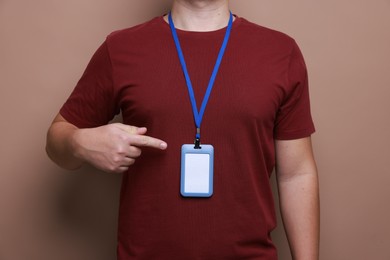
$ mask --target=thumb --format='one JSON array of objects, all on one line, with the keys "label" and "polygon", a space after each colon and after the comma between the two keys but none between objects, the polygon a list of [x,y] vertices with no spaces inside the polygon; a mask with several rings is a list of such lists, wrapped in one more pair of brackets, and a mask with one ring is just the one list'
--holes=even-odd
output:
[{"label": "thumb", "polygon": [[131,135],[135,135],[137,134],[141,135],[145,134],[147,130],[146,127],[140,127],[129,125],[119,123],[118,125],[117,123],[117,127]]}]

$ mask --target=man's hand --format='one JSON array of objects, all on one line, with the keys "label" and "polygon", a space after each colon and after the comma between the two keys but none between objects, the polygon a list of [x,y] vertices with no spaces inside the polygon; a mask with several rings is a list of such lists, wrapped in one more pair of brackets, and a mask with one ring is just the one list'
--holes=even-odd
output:
[{"label": "man's hand", "polygon": [[121,173],[127,171],[129,168],[141,154],[142,147],[149,147],[162,150],[166,149],[168,145],[164,141],[145,135],[147,130],[145,127],[138,128],[138,127],[116,123],[94,128],[90,128],[80,129],[64,119],[59,113],[54,120],[48,131],[47,137],[46,150],[49,157],[60,166],[66,169],[76,169],[86,162],[103,171]]},{"label": "man's hand", "polygon": [[73,134],[72,145],[75,151],[75,156],[104,171],[120,173],[127,171],[129,168],[141,154],[141,147],[149,147],[163,150],[167,148],[167,145],[164,141],[145,135],[147,130],[145,127],[138,128],[138,127],[116,123],[95,128],[85,129],[79,129]]}]

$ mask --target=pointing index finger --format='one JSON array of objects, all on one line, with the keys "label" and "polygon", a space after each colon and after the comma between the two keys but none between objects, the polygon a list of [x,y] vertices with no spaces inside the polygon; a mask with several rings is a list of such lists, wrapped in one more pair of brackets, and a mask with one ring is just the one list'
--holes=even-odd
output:
[{"label": "pointing index finger", "polygon": [[135,146],[142,147],[149,147],[164,150],[167,148],[167,143],[159,139],[152,137],[144,135],[132,135],[131,137],[130,144]]}]

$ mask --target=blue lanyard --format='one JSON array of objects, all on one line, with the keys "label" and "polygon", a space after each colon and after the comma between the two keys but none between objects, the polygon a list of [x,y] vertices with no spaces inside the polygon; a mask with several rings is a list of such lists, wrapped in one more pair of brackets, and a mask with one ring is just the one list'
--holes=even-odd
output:
[{"label": "blue lanyard", "polygon": [[205,110],[217,74],[227,45],[232,27],[233,20],[233,16],[230,11],[230,16],[224,39],[217,58],[211,77],[209,81],[207,89],[201,105],[200,111],[198,112],[196,101],[191,81],[188,72],[186,64],[184,57],[177,34],[172,18],[171,13],[169,13],[168,18],[172,34],[178,54],[179,58],[185,78],[191,102],[194,117],[196,128],[195,144],[195,148],[200,149],[200,127]]}]

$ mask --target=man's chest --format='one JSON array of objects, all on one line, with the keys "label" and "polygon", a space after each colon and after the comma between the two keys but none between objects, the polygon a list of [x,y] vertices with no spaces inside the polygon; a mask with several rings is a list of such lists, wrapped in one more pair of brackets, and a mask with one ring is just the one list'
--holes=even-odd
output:
[{"label": "man's chest", "polygon": [[[204,121],[212,121],[221,117],[233,123],[239,123],[246,120],[254,120],[260,123],[268,123],[273,122],[283,97],[284,71],[276,67],[272,68],[273,64],[255,60],[241,60],[227,55],[221,66],[216,78],[204,116]],[[122,112],[125,120],[132,122],[156,120],[162,120],[162,122],[178,123],[182,122],[193,121],[191,105],[186,82],[177,57],[173,52],[170,59],[157,59],[152,62],[145,62],[150,59],[141,60],[137,63],[130,63],[127,67],[129,73],[122,73],[121,86],[119,98]],[[204,62],[200,59],[187,60],[189,73],[195,94],[198,110],[204,97],[214,63],[210,62]]]}]

